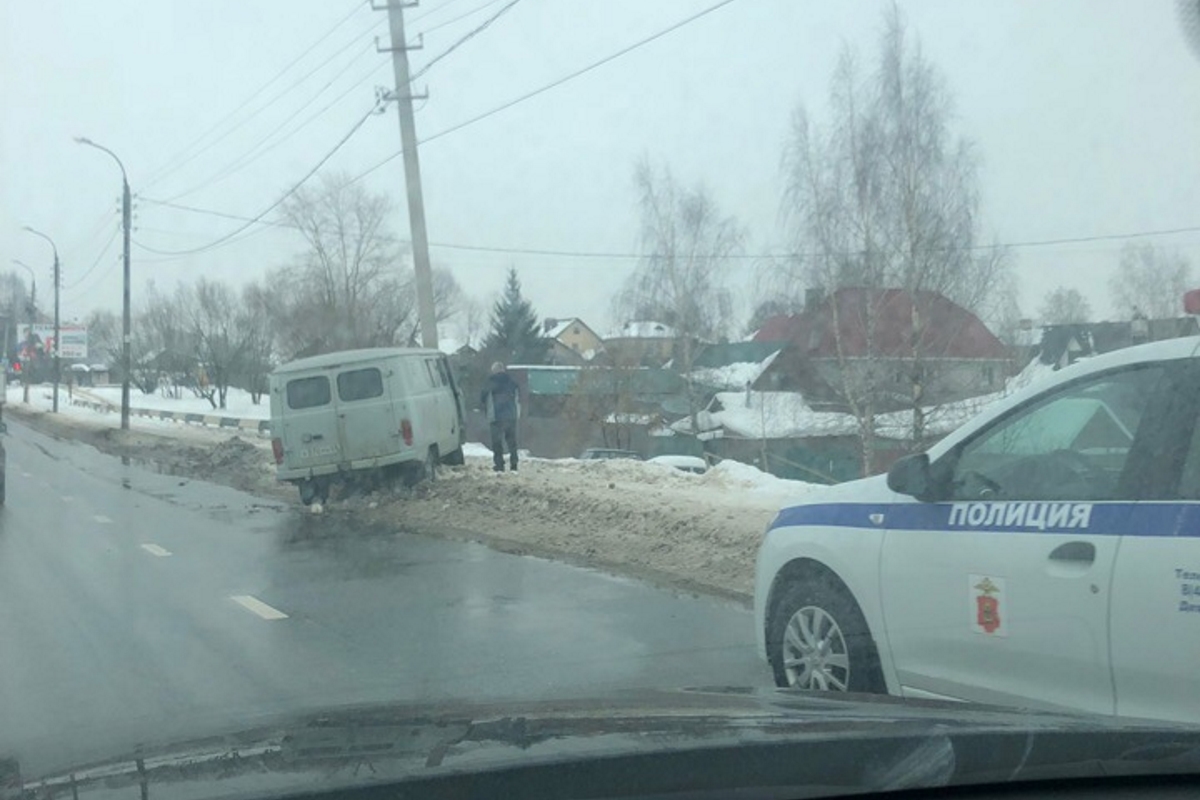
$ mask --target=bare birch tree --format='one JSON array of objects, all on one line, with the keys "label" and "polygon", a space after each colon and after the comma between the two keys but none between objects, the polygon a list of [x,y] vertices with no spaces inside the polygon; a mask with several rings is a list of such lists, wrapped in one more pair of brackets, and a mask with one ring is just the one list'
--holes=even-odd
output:
[{"label": "bare birch tree", "polygon": [[676,338],[676,367],[688,380],[689,414],[695,431],[698,402],[690,376],[697,342],[717,340],[727,333],[733,308],[727,280],[731,257],[742,248],[743,232],[736,218],[722,214],[710,192],[701,185],[690,188],[681,185],[667,166],[656,170],[646,158],[636,166],[635,177],[641,216],[641,262],[615,299],[614,308],[619,318],[660,322],[673,328]]},{"label": "bare birch tree", "polygon": [[[879,323],[885,302],[894,302],[895,294],[884,290],[902,290],[911,314],[903,363],[914,447],[925,442],[926,391],[934,377],[940,355],[961,331],[932,330],[928,305],[943,296],[974,312],[996,303],[999,290],[1010,291],[1009,260],[1003,251],[978,245],[977,163],[971,142],[952,132],[953,103],[940,75],[908,35],[897,7],[887,11],[876,66],[864,75],[853,51],[847,49],[840,58],[830,86],[830,120],[824,127],[813,125],[803,107],[798,108],[784,159],[786,186],[783,208],[797,256],[789,277],[826,291],[839,364],[835,387],[859,424],[864,474],[872,472],[877,414],[885,404],[894,404],[895,356],[893,344],[879,341]],[[854,306],[835,302],[838,289],[859,288]],[[852,352],[842,332],[855,331],[857,341]]]},{"label": "bare birch tree", "polygon": [[274,276],[285,288],[280,297],[284,304],[282,337],[293,354],[309,354],[342,349],[393,344],[403,339],[408,322],[415,312],[415,294],[411,285],[411,269],[405,266],[400,243],[386,225],[393,212],[387,196],[368,192],[361,184],[347,182],[344,176],[326,176],[317,186],[299,189],[283,206],[284,217],[298,229],[307,246],[294,266]]},{"label": "bare birch tree", "polygon": [[1040,311],[1041,320],[1043,324],[1078,324],[1090,322],[1092,317],[1092,310],[1089,302],[1077,289],[1059,286],[1045,294]]},{"label": "bare birch tree", "polygon": [[192,345],[198,366],[198,374],[206,379],[198,381],[197,392],[211,403],[214,409],[227,407],[227,394],[234,377],[241,369],[247,346],[247,330],[241,326],[238,297],[228,285],[201,277],[192,285],[181,285],[177,290],[176,302]]},{"label": "bare birch tree", "polygon": [[1182,314],[1182,296],[1190,287],[1190,265],[1187,259],[1178,252],[1159,248],[1149,243],[1128,243],[1121,251],[1117,270],[1110,279],[1109,287],[1114,307],[1121,313],[1131,316],[1141,315],[1153,319],[1177,317]]}]

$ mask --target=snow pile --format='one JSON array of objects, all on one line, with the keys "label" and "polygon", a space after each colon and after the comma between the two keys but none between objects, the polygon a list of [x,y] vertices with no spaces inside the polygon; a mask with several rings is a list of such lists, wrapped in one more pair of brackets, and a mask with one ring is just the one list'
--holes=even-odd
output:
[{"label": "snow pile", "polygon": [[[696,415],[701,432],[723,428],[727,435],[743,438],[762,439],[779,439],[821,436],[852,435],[857,432],[857,424],[853,416],[845,413],[814,411],[805,401],[801,394],[794,392],[721,392],[716,394],[708,409]],[[688,417],[673,424],[671,428],[682,433],[691,433],[691,423]]]},{"label": "snow pile", "polygon": [[716,464],[700,477],[701,482],[719,490],[748,491],[763,495],[793,498],[800,497],[822,487],[817,484],[780,478],[748,464],[726,459]]},{"label": "snow pile", "polygon": [[761,362],[738,362],[719,367],[702,368],[691,371],[691,379],[699,384],[727,389],[743,389],[747,383],[752,384],[767,370],[778,356],[780,351],[776,351]]}]

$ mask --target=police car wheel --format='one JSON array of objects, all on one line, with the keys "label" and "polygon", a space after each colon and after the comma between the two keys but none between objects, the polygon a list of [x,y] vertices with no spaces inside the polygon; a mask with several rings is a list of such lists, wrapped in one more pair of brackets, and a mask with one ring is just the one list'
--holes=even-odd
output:
[{"label": "police car wheel", "polygon": [[818,578],[788,585],[776,605],[769,629],[770,659],[777,686],[804,690],[881,693],[885,690],[876,650],[860,611],[844,589]]}]

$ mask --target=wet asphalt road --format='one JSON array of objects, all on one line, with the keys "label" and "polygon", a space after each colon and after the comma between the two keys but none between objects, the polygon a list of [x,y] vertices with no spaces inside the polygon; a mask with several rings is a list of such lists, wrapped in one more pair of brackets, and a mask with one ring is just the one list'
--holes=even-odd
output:
[{"label": "wet asphalt road", "polygon": [[162,743],[254,724],[270,716],[349,703],[595,696],[622,689],[717,685],[763,685],[769,677],[754,652],[751,614],[733,603],[664,591],[646,584],[540,559],[502,554],[479,545],[384,530],[359,529],[334,516],[319,517],[215,485],[169,476],[9,422],[6,508],[0,509],[0,755],[17,754],[28,775],[115,754],[141,743]]}]

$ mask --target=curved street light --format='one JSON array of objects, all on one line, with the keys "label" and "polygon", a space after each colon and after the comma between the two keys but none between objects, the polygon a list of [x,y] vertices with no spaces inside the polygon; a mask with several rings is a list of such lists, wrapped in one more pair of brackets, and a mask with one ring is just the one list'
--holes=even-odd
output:
[{"label": "curved street light", "polygon": [[130,417],[131,335],[130,257],[131,213],[131,194],[126,170],[120,158],[111,150],[85,137],[74,137],[77,143],[92,147],[106,153],[115,160],[122,173],[122,218],[123,240],[123,284],[122,379],[121,430],[128,430]]},{"label": "curved street light", "polygon": [[24,226],[24,230],[42,238],[51,244],[54,256],[53,274],[54,290],[54,337],[53,358],[54,370],[52,412],[58,413],[59,398],[58,396],[61,373],[60,368],[60,353],[61,349],[60,338],[60,263],[56,243],[47,235],[29,226]]}]

